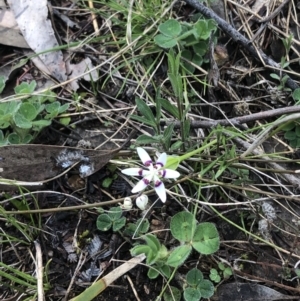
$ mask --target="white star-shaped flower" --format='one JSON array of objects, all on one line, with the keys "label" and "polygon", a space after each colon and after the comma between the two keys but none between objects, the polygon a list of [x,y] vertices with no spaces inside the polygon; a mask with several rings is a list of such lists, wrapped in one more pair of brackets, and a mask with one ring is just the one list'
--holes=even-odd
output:
[{"label": "white star-shaped flower", "polygon": [[121,171],[122,173],[127,175],[134,176],[139,176],[143,177],[132,190],[132,193],[136,193],[144,190],[153,180],[153,185],[156,192],[162,202],[166,202],[166,192],[164,184],[161,180],[163,178],[176,178],[180,176],[180,173],[174,170],[170,169],[163,169],[167,161],[167,153],[162,153],[159,157],[156,163],[154,165],[148,153],[142,148],[138,146],[137,152],[143,164],[147,169],[137,168],[129,168]]}]

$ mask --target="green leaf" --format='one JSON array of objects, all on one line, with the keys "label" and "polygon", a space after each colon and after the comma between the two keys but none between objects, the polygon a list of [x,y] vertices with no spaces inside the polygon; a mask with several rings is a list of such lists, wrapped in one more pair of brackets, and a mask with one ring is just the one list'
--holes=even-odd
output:
[{"label": "green leaf", "polygon": [[175,38],[171,37],[167,37],[162,34],[158,34],[158,35],[154,37],[154,41],[159,47],[167,49],[174,47],[177,43],[177,40]]},{"label": "green leaf", "polygon": [[107,214],[102,214],[98,216],[96,224],[97,228],[98,229],[102,231],[107,231],[111,228],[112,224],[112,222],[110,216]]},{"label": "green leaf", "polygon": [[292,94],[292,96],[295,101],[299,101],[300,99],[300,88],[298,88],[294,90]]},{"label": "green leaf", "polygon": [[18,134],[14,133],[12,133],[8,135],[7,140],[9,144],[20,144],[20,140],[21,140]]},{"label": "green leaf", "polygon": [[179,120],[179,112],[177,107],[169,102],[168,100],[161,98],[158,99],[158,100],[161,104],[163,108],[171,114],[171,115]]},{"label": "green leaf", "polygon": [[218,232],[214,224],[206,222],[199,224],[196,228],[196,230],[193,238],[192,245],[199,253],[206,255],[211,254],[217,251],[219,248],[220,243],[219,236]]},{"label": "green leaf", "polygon": [[107,188],[109,188],[113,181],[113,179],[109,177],[105,178],[102,182],[102,187]]},{"label": "green leaf", "polygon": [[223,272],[224,279],[228,279],[229,277],[233,275],[232,271],[230,267],[226,267],[224,271]]},{"label": "green leaf", "polygon": [[20,128],[24,129],[28,129],[32,128],[32,124],[30,120],[29,122],[22,114],[18,113],[16,113],[13,118],[16,125],[17,126]]},{"label": "green leaf", "polygon": [[171,232],[172,236],[181,242],[190,242],[192,239],[194,235],[196,226],[196,221],[194,217],[190,212],[184,211],[176,214],[172,217],[170,225]]},{"label": "green leaf", "polygon": [[144,253],[146,257],[146,263],[149,265],[151,261],[153,264],[153,259],[155,256],[155,255],[149,246],[145,245],[138,245],[134,247],[130,250],[130,252],[132,256],[136,256]]},{"label": "green leaf", "polygon": [[37,97],[37,99],[39,103],[43,103],[47,101],[50,102],[52,102],[56,100],[57,98],[57,96],[53,91],[49,90],[43,93],[44,94],[39,94]]},{"label": "green leaf", "polygon": [[186,277],[187,283],[191,286],[196,286],[203,280],[203,276],[202,272],[198,269],[197,268],[193,268],[187,273]]},{"label": "green leaf", "polygon": [[112,221],[119,220],[117,219],[121,218],[122,214],[122,210],[121,207],[117,206],[119,207],[114,207],[110,208],[109,212],[108,213],[109,216]]},{"label": "green leaf", "polygon": [[217,24],[215,20],[213,19],[208,19],[207,21],[206,19],[208,31],[209,30],[212,32],[217,30]]},{"label": "green leaf", "polygon": [[202,56],[198,55],[199,54],[194,54],[193,59],[192,61],[195,65],[200,66],[203,64],[203,60]]},{"label": "green leaf", "polygon": [[171,270],[169,266],[167,265],[163,265],[163,266],[159,268],[159,269],[164,276],[169,279],[171,276]]},{"label": "green leaf", "polygon": [[30,134],[29,134],[25,135],[25,136],[21,141],[22,144],[26,144],[30,143],[33,139],[33,136]]},{"label": "green leaf", "polygon": [[152,126],[156,126],[156,121],[154,116],[149,106],[142,100],[138,98],[135,99],[135,100],[137,107],[140,112],[145,118],[147,121],[147,123],[144,121],[145,124],[152,124]]},{"label": "green leaf", "polygon": [[22,82],[20,85],[16,86],[14,90],[16,94],[29,94],[33,93],[36,87],[36,81],[33,81],[29,84],[25,82]]},{"label": "green leaf", "polygon": [[5,84],[6,80],[4,76],[0,76],[0,95],[2,93],[5,87]]},{"label": "green leaf", "polygon": [[42,128],[47,126],[51,125],[52,121],[51,123],[51,120],[34,120],[36,121],[32,121],[32,125],[38,127]]},{"label": "green leaf", "polygon": [[295,131],[298,138],[299,136],[300,138],[300,125],[296,125]]},{"label": "green leaf", "polygon": [[173,134],[174,126],[173,122],[172,124],[169,124],[165,129],[163,135],[163,139],[167,149],[169,149],[171,143],[171,139]]},{"label": "green leaf", "polygon": [[183,297],[184,295],[184,300],[187,301],[199,301],[201,299],[201,295],[200,291],[195,288],[189,287],[188,287],[184,290]]},{"label": "green leaf", "polygon": [[69,125],[71,121],[71,118],[69,117],[63,117],[59,119],[59,122],[63,125]]},{"label": "green leaf", "polygon": [[31,104],[26,102],[27,103],[22,103],[18,111],[19,114],[23,115],[23,116],[26,120],[31,121],[35,119],[37,115],[37,111],[34,105]]},{"label": "green leaf", "polygon": [[192,46],[194,53],[198,55],[201,59],[202,60],[203,60],[203,56],[207,53],[208,49],[208,41],[201,41]]},{"label": "green leaf", "polygon": [[183,264],[190,254],[192,250],[192,247],[189,245],[183,245],[178,247],[177,247],[173,250],[172,251],[169,256],[166,264],[172,267],[178,267]]},{"label": "green leaf", "polygon": [[123,227],[124,227],[126,223],[126,219],[127,218],[123,217],[118,219],[114,221],[113,222],[113,231],[115,232],[119,230]]},{"label": "green leaf", "polygon": [[157,270],[157,266],[155,269],[150,267],[149,268],[149,269],[147,273],[148,278],[151,279],[156,279],[159,275],[159,271]]},{"label": "green leaf", "polygon": [[[180,301],[181,299],[181,290],[173,286],[168,285],[166,290],[163,295],[164,301]],[[171,288],[171,292],[170,290]]]},{"label": "green leaf", "polygon": [[181,25],[177,20],[173,19],[170,19],[165,22],[161,24],[160,24],[158,28],[160,32],[164,35],[168,37],[174,37],[178,36],[181,32],[182,28],[181,29]]},{"label": "green leaf", "polygon": [[209,298],[213,296],[214,294],[214,286],[212,282],[206,279],[201,282],[200,283],[197,287],[197,288],[200,292],[202,297],[205,298]]},{"label": "green leaf", "polygon": [[141,218],[136,221],[137,233],[144,233],[148,232],[150,225],[149,221],[148,220],[148,219]]},{"label": "green leaf", "polygon": [[205,40],[209,38],[211,34],[211,32],[208,28],[208,25],[206,20],[198,20],[194,25],[195,33],[196,31],[196,36],[198,39],[202,39]]},{"label": "green leaf", "polygon": [[272,78],[280,81],[281,79],[277,74],[273,73],[271,73],[270,76]]},{"label": "green leaf", "polygon": [[[183,144],[183,142],[178,140],[179,141],[177,141],[171,145],[170,150],[171,152],[179,149]],[[179,166],[179,161],[178,164]]]},{"label": "green leaf", "polygon": [[67,104],[65,104],[61,106],[60,106],[59,110],[59,114],[60,114],[66,111],[67,109],[68,111],[69,106],[68,102]]},{"label": "green leaf", "polygon": [[284,137],[285,139],[290,140],[294,140],[298,137],[297,136],[295,131],[287,131],[286,133],[285,131]]},{"label": "green leaf", "polygon": [[284,131],[289,131],[295,128],[296,124],[295,122],[290,122],[288,123],[287,123],[283,126],[280,128]]},{"label": "green leaf", "polygon": [[45,107],[46,111],[50,114],[52,114],[57,115],[60,107],[60,103],[57,101],[54,102],[49,104],[48,103]]},{"label": "green leaf", "polygon": [[297,148],[298,147],[298,143],[297,140],[299,139],[294,139],[296,140],[290,140],[289,143],[292,148]]},{"label": "green leaf", "polygon": [[183,124],[184,140],[188,139],[190,136],[190,120],[184,120]]},{"label": "green leaf", "polygon": [[21,102],[17,101],[10,101],[8,102],[0,103],[0,110],[3,111],[3,115],[9,114],[11,115],[15,114],[18,110],[21,104]]},{"label": "green leaf", "polygon": [[136,139],[136,143],[139,144],[145,144],[160,143],[162,138],[162,136],[161,135],[155,136],[150,136],[142,134],[143,135],[141,135]]},{"label": "green leaf", "polygon": [[147,245],[151,248],[153,252],[157,253],[159,250],[161,246],[159,241],[156,236],[151,234],[148,234],[144,236],[141,238],[146,241]]}]

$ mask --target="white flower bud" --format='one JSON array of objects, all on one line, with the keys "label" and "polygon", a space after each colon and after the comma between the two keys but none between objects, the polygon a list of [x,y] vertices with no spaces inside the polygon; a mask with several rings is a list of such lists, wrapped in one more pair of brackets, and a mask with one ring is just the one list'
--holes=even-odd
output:
[{"label": "white flower bud", "polygon": [[137,196],[136,203],[137,207],[142,210],[145,210],[148,203],[148,196],[143,194],[144,195],[142,195],[138,197]]},{"label": "white flower bud", "polygon": [[122,209],[127,210],[133,209],[132,208],[133,206],[132,201],[130,197],[126,197],[124,200],[124,202],[122,206]]}]

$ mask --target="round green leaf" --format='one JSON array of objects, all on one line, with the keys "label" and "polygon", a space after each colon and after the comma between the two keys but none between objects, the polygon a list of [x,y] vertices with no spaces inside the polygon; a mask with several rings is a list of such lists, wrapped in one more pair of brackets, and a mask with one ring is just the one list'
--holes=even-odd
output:
[{"label": "round green leaf", "polygon": [[150,224],[148,220],[149,219],[141,218],[136,221],[137,232],[140,233],[145,233],[149,230]]},{"label": "round green leaf", "polygon": [[122,214],[122,210],[121,207],[114,207],[110,208],[110,209],[108,213],[109,216],[112,221],[119,220],[117,219],[121,218]]},{"label": "round green leaf", "polygon": [[[173,286],[168,286],[166,290],[163,295],[164,301],[180,301],[181,299],[181,290]],[[171,292],[170,290],[171,288]]]},{"label": "round green leaf", "polygon": [[199,301],[201,297],[201,293],[197,289],[190,287],[189,287],[184,290],[184,294],[183,294],[185,301]]},{"label": "round green leaf", "polygon": [[160,32],[164,35],[168,37],[174,37],[178,36],[181,32],[182,28],[181,29],[181,25],[177,20],[171,19],[165,22],[161,24],[160,24],[158,28]]},{"label": "round green leaf", "polygon": [[168,49],[173,47],[177,44],[177,40],[175,38],[171,37],[167,37],[161,34],[158,34],[158,35],[154,37],[154,41],[159,47]]},{"label": "round green leaf", "polygon": [[171,270],[169,266],[167,265],[163,265],[161,268],[160,266],[160,270],[163,275],[167,278],[170,278],[171,274]]},{"label": "round green leaf", "polygon": [[289,145],[293,148],[297,148],[298,146],[298,141],[297,140],[299,139],[294,139],[296,140],[291,140],[289,141]]},{"label": "round green leaf", "polygon": [[190,242],[193,238],[196,226],[196,221],[193,215],[189,212],[184,211],[176,214],[172,217],[170,225],[171,232],[173,236],[173,237],[182,242]]},{"label": "round green leaf", "polygon": [[193,248],[189,245],[183,245],[178,247],[173,250],[168,258],[167,262],[167,266],[168,265],[172,267],[177,267],[183,264],[190,254],[192,249]]},{"label": "round green leaf", "polygon": [[149,268],[147,275],[149,279],[156,279],[159,275],[159,271],[156,269],[158,268],[154,269],[150,267]]},{"label": "round green leaf", "polygon": [[28,129],[32,128],[32,124],[31,121],[27,120],[22,114],[18,113],[16,113],[13,118],[15,122],[16,126],[18,126],[20,128],[24,129]]},{"label": "round green leaf", "polygon": [[45,107],[46,111],[51,114],[58,114],[58,112],[60,107],[60,103],[57,101],[54,102],[49,104],[48,103]]},{"label": "round green leaf", "polygon": [[284,132],[286,133],[284,135],[285,139],[290,140],[295,140],[297,137],[296,132],[293,130],[291,131]]},{"label": "round green leaf", "polygon": [[214,286],[212,282],[206,279],[201,282],[200,283],[197,287],[197,288],[200,292],[201,293],[201,297],[205,298],[209,298],[213,296],[214,292]]},{"label": "round green leaf", "polygon": [[27,134],[23,139],[21,142],[22,144],[26,144],[30,143],[33,139],[33,136],[31,134]]},{"label": "round green leaf", "polygon": [[192,243],[192,245],[199,253],[207,255],[215,252],[219,249],[220,241],[218,232],[214,224],[207,222],[198,225],[195,232]]},{"label": "round green leaf", "polygon": [[33,105],[29,103],[22,103],[18,111],[19,114],[23,115],[24,118],[30,121],[34,120],[35,119],[37,115],[37,111],[34,105]]},{"label": "round green leaf", "polygon": [[71,118],[69,117],[63,117],[59,119],[59,122],[63,125],[69,125],[71,121]]},{"label": "round green leaf", "polygon": [[8,135],[7,140],[9,144],[20,144],[20,138],[16,133],[12,133]]},{"label": "round green leaf", "polygon": [[102,231],[107,231],[111,228],[112,224],[112,222],[109,216],[107,215],[109,214],[102,214],[98,216],[96,224],[98,229]]},{"label": "round green leaf", "polygon": [[203,275],[201,271],[196,268],[192,268],[187,274],[186,277],[187,283],[191,286],[197,286],[203,279]]},{"label": "round green leaf", "polygon": [[113,222],[113,231],[115,232],[119,230],[123,227],[124,227],[126,223],[126,219],[127,218],[123,217],[119,219],[118,219]]},{"label": "round green leaf", "polygon": [[282,130],[285,131],[289,131],[295,128],[296,124],[295,122],[290,122],[281,127]]}]

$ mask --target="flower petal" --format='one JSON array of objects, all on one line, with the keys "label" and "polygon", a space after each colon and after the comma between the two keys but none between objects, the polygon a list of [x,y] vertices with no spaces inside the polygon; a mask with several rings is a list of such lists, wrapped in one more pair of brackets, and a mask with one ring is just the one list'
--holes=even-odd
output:
[{"label": "flower petal", "polygon": [[163,178],[178,178],[180,175],[180,173],[174,170],[170,169],[165,169],[160,172],[164,171]]},{"label": "flower petal", "polygon": [[132,193],[136,193],[141,191],[145,189],[148,185],[145,183],[145,179],[144,178],[141,180],[136,184],[131,191]]},{"label": "flower petal", "polygon": [[131,176],[141,176],[142,170],[139,168],[128,168],[120,171],[123,172],[121,173]]},{"label": "flower petal", "polygon": [[157,194],[163,203],[167,202],[166,201],[166,192],[165,187],[163,182],[160,182],[158,186],[155,186],[155,190]]},{"label": "flower petal", "polygon": [[166,165],[167,159],[167,155],[166,153],[162,153],[159,157],[156,163],[156,164],[161,166],[162,167]]},{"label": "flower petal", "polygon": [[139,147],[137,148],[137,152],[141,160],[145,166],[149,166],[152,162],[152,161],[149,155],[143,148]]}]

